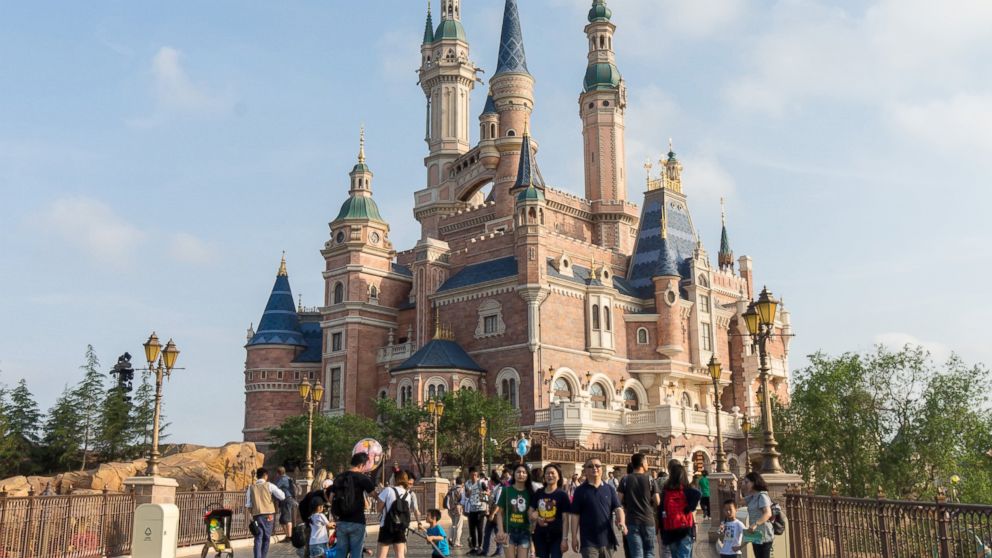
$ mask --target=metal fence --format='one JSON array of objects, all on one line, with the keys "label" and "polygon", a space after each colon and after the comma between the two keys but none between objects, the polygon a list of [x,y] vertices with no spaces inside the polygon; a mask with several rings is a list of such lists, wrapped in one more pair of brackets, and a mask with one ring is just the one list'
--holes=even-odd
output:
[{"label": "metal fence", "polygon": [[245,495],[243,491],[197,491],[176,493],[176,505],[179,509],[179,520],[178,547],[204,544],[206,538],[205,527],[203,521],[203,516],[210,508],[221,507],[232,510],[233,514],[231,529],[231,539],[249,538],[248,524],[245,503]]},{"label": "metal fence", "polygon": [[790,554],[793,558],[864,558],[873,557],[896,558],[947,558],[992,556],[992,506],[951,503],[941,496],[934,502],[888,500],[881,496],[875,499],[841,497],[837,495],[821,496],[793,491],[786,494],[786,514],[789,520]]}]

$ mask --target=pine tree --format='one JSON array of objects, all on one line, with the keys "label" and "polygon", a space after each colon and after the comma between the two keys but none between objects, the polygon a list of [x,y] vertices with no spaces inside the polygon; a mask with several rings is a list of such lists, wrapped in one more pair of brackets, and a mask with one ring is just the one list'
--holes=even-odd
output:
[{"label": "pine tree", "polygon": [[88,345],[85,356],[85,364],[80,367],[84,372],[84,378],[73,392],[73,398],[77,405],[77,422],[79,434],[82,438],[82,459],[79,470],[84,470],[88,462],[98,430],[101,410],[101,405],[105,391],[105,379],[99,368],[100,364],[92,345]]},{"label": "pine tree", "polygon": [[73,392],[67,385],[49,412],[44,427],[43,443],[46,456],[46,468],[50,471],[64,471],[77,462],[81,446],[79,437],[77,407]]},{"label": "pine tree", "polygon": [[104,461],[113,461],[130,457],[134,449],[130,419],[132,405],[127,399],[127,394],[121,386],[114,386],[107,393],[102,402],[99,417],[94,444],[95,448],[99,450],[101,457]]},{"label": "pine tree", "polygon": [[142,372],[140,385],[135,389],[131,414],[131,436],[136,446],[135,451],[138,456],[146,456],[150,450],[154,407],[154,386],[150,379],[151,373],[146,370]]},{"label": "pine tree", "polygon": [[9,434],[14,436],[28,444],[37,444],[39,440],[38,435],[41,425],[42,415],[31,393],[27,387],[26,380],[22,378],[18,383],[16,388],[9,393],[9,403],[6,412]]},{"label": "pine tree", "polygon": [[0,383],[0,478],[5,478],[15,474],[16,452],[14,445],[14,438],[10,436],[7,418],[7,413],[9,409],[9,402],[7,398],[7,387]]}]

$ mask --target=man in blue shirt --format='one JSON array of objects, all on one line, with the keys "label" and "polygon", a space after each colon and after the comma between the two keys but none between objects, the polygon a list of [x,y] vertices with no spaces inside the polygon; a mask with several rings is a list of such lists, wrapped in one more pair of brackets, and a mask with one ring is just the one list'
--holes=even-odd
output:
[{"label": "man in blue shirt", "polygon": [[575,489],[570,511],[572,518],[572,541],[573,551],[581,553],[582,558],[612,558],[612,552],[618,545],[611,521],[615,513],[617,526],[625,537],[627,533],[624,514],[615,489],[602,481],[603,465],[599,459],[590,459],[583,465],[586,482]]}]

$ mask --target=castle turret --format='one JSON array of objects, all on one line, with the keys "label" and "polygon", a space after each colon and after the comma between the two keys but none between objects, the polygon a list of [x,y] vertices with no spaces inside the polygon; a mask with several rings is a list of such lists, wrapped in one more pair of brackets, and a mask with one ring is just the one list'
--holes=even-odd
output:
[{"label": "castle turret", "polygon": [[483,111],[479,118],[480,124],[480,137],[479,145],[481,149],[480,155],[480,159],[483,165],[488,169],[493,169],[497,167],[499,162],[499,152],[496,146],[496,141],[499,136],[499,117],[491,91],[487,94],[487,99]]},{"label": "castle turret", "polygon": [[657,352],[670,357],[683,351],[682,341],[681,312],[679,284],[681,277],[676,264],[675,253],[669,245],[666,207],[662,204],[661,211],[661,238],[657,263],[652,278],[655,288],[654,294],[657,317]]},{"label": "castle turret", "polygon": [[549,291],[543,279],[547,263],[546,242],[541,241],[545,228],[546,201],[544,191],[544,184],[531,151],[529,133],[525,127],[520,149],[520,157],[516,180],[510,191],[515,200],[515,251],[518,268],[519,286],[517,291],[527,304],[528,320],[528,347],[532,353],[536,351],[541,339],[539,312],[540,304],[547,298]]},{"label": "castle turret", "polygon": [[722,223],[720,249],[718,255],[718,264],[720,269],[724,271],[733,271],[733,252],[730,246],[726,223],[726,215],[723,198],[721,198],[721,225]]},{"label": "castle turret", "polygon": [[521,135],[528,126],[534,105],[534,79],[528,71],[517,0],[506,0],[504,10],[498,58],[497,69],[490,82],[495,107],[498,114],[498,135],[496,145],[500,153],[500,160],[494,181],[494,197],[498,208],[497,215],[510,216],[514,207],[514,199],[509,191],[515,182],[520,159]]}]

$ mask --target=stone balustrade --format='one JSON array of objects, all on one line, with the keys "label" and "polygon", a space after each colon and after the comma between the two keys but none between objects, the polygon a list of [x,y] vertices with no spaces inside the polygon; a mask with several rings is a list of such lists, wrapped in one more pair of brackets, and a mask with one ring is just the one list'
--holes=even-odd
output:
[{"label": "stone balustrade", "polygon": [[[561,402],[535,412],[535,427],[548,430],[561,439],[575,439],[582,440],[592,432],[624,434],[656,433],[661,436],[687,434],[716,436],[716,413],[712,410],[699,411],[678,405],[667,404],[644,410],[618,410],[594,408],[587,402]],[[721,431],[725,438],[744,438],[734,413],[720,411]]]}]

